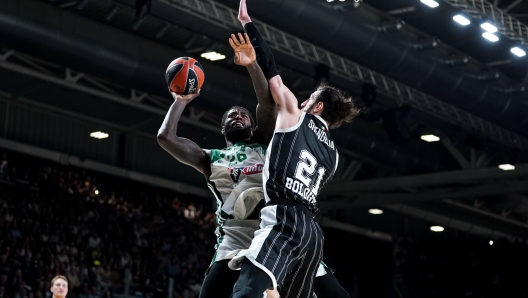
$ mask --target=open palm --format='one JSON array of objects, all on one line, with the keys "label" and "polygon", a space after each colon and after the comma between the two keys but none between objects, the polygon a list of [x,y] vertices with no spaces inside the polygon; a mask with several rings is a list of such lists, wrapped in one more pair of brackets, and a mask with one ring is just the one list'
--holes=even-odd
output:
[{"label": "open palm", "polygon": [[238,33],[238,37],[232,34],[229,42],[233,50],[234,50],[235,56],[234,60],[235,64],[242,66],[248,66],[256,60],[256,54],[247,34],[244,33],[243,37],[241,33]]}]

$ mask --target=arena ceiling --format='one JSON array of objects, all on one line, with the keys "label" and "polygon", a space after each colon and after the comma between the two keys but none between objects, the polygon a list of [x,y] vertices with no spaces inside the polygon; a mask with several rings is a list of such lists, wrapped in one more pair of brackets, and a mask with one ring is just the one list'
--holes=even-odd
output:
[{"label": "arena ceiling", "polygon": [[[476,8],[461,0],[444,0],[433,10],[417,0],[376,0],[333,2],[318,0],[248,0],[250,13],[261,28],[275,53],[283,79],[301,99],[308,96],[315,86],[315,77],[329,71],[329,81],[356,97],[364,112],[361,119],[334,132],[342,155],[336,178],[324,191],[321,206],[327,219],[367,228],[361,232],[370,235],[373,230],[389,233],[413,230],[424,231],[433,223],[489,237],[508,236],[526,238],[528,217],[528,166],[528,98],[524,90],[527,82],[528,59],[513,56],[509,48],[525,44],[526,33],[517,37],[505,31],[498,42],[492,43],[482,38]],[[218,129],[222,112],[233,105],[255,106],[251,83],[245,70],[233,64],[227,37],[239,29],[236,19],[237,0],[200,1],[196,0],[6,0],[0,3],[0,97],[2,104],[41,110],[52,116],[74,118],[79,121],[112,129],[118,134],[139,136],[154,144],[157,130],[172,100],[166,90],[163,74],[169,62],[180,55],[197,57],[208,50],[225,54],[228,59],[212,62],[202,60],[207,79],[202,94],[185,113],[180,131],[204,147],[217,147],[224,143]],[[183,167],[175,173],[150,165],[139,165],[119,156],[127,149],[116,139],[106,155],[90,157],[95,160],[194,185],[203,185],[200,176]],[[519,18],[519,24],[528,19],[528,2],[501,0],[489,4]],[[474,17],[471,25],[463,28],[451,20],[454,14],[465,11]],[[158,148],[151,161],[176,168],[177,164]],[[362,98],[364,85],[376,85],[377,95],[374,102]],[[30,137],[22,140],[17,134],[4,132],[3,137],[46,148],[46,142],[34,143]],[[419,140],[422,134],[440,135],[441,142],[427,143]],[[382,220],[366,211],[373,207],[385,209]],[[496,167],[502,163],[516,164],[516,171],[503,171]],[[68,154],[80,155],[79,151],[65,147]],[[19,122],[31,126],[30,116],[16,115],[29,118]],[[4,108],[5,119],[14,115]],[[132,160],[146,158],[138,153],[134,155]]]}]

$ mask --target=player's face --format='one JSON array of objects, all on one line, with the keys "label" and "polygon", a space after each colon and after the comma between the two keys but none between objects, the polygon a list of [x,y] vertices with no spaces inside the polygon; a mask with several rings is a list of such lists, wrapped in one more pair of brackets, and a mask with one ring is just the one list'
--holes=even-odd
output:
[{"label": "player's face", "polygon": [[302,111],[307,113],[311,113],[314,106],[317,102],[317,100],[316,99],[320,92],[321,91],[315,91],[315,92],[311,94],[310,98],[304,101],[301,105],[301,109]]},{"label": "player's face", "polygon": [[228,113],[224,125],[224,132],[227,138],[235,142],[241,140],[249,138],[251,135],[252,131],[250,115],[246,111],[242,109],[231,109]]},{"label": "player's face", "polygon": [[55,281],[50,290],[55,295],[53,296],[62,297],[66,297],[66,296],[68,292],[68,286],[67,282],[63,279],[60,278]]}]

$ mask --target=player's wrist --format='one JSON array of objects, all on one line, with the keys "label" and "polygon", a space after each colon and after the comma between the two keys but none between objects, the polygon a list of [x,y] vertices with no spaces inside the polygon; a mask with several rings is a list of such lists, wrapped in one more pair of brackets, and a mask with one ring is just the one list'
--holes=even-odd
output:
[{"label": "player's wrist", "polygon": [[246,64],[246,67],[249,71],[250,70],[255,70],[257,69],[257,65],[258,65],[256,60],[251,61],[247,66]]},{"label": "player's wrist", "polygon": [[240,21],[242,26],[246,26],[246,24],[251,23],[252,23],[252,22],[251,18],[247,17],[248,18],[239,18],[239,22]]}]

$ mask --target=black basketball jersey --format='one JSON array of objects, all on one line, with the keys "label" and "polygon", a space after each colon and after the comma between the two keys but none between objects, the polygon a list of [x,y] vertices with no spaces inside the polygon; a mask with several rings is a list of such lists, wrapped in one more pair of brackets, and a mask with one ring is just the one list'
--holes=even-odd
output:
[{"label": "black basketball jersey", "polygon": [[263,180],[266,202],[277,199],[294,201],[302,204],[309,208],[313,213],[317,213],[316,203],[319,192],[333,177],[338,163],[338,153],[325,121],[320,117],[303,112],[297,124],[289,129],[276,129],[267,153],[263,176]]}]

